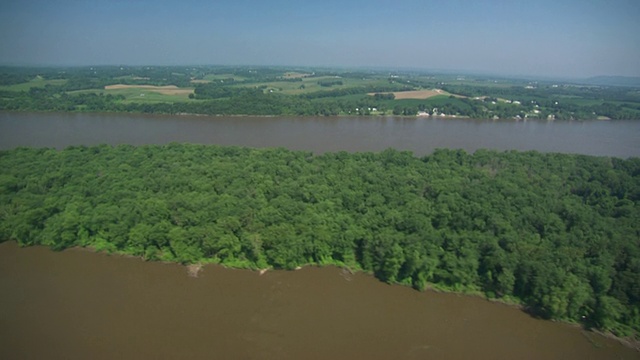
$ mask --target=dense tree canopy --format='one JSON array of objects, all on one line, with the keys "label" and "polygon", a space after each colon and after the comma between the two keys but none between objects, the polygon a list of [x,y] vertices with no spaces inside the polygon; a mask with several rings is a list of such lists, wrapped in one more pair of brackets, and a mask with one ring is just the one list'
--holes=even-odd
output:
[{"label": "dense tree canopy", "polygon": [[290,269],[303,264],[335,264],[372,272],[383,281],[402,283],[420,289],[428,286],[461,291],[483,292],[486,296],[519,301],[548,318],[573,320],[621,334],[636,334],[640,328],[640,160],[525,152],[478,151],[472,155],[461,151],[441,150],[419,159],[410,153],[387,150],[380,153],[330,153],[322,155],[278,149],[259,149],[171,144],[164,146],[71,147],[64,150],[19,148],[0,152],[0,241],[14,240],[24,245],[41,244],[60,249],[72,246],[92,246],[100,250],[125,252],[146,258],[186,263],[215,262],[237,267]]}]

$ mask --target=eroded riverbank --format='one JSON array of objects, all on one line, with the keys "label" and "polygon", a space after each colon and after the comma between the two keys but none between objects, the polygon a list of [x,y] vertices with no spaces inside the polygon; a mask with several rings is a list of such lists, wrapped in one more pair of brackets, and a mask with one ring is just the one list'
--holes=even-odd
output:
[{"label": "eroded riverbank", "polygon": [[177,264],[156,263],[75,249],[57,253],[43,247],[20,248],[13,242],[0,244],[0,288],[3,294],[0,301],[0,358],[122,358],[199,358],[322,359],[332,358],[403,359],[436,358],[459,359],[582,359],[639,358],[638,353],[614,341],[569,325],[535,319],[513,308],[474,297],[432,292],[419,292],[404,287],[387,285],[365,274],[346,274],[338,268],[305,267],[298,271],[270,271],[261,276],[257,272],[229,269],[208,265],[194,278],[187,275],[184,267]]}]

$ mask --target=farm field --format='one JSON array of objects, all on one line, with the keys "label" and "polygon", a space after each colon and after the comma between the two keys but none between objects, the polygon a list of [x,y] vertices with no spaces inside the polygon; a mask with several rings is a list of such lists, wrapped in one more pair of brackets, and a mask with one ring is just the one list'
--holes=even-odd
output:
[{"label": "farm field", "polygon": [[30,88],[43,88],[48,85],[63,85],[67,83],[67,79],[52,79],[48,80],[41,77],[37,77],[32,80],[27,82],[17,84],[7,85],[0,85],[0,91],[29,91]]},{"label": "farm field", "polygon": [[514,119],[535,118],[551,120],[624,119],[640,119],[640,90],[636,88],[525,79],[494,78],[485,76],[443,74],[415,71],[309,68],[231,66],[165,67],[105,67],[53,68],[22,68],[0,67],[0,110],[112,111],[121,112],[262,115],[310,115],[314,116],[359,115],[400,115],[407,116],[442,115],[460,117]]},{"label": "farm field", "polygon": [[117,84],[115,85],[111,85],[105,86],[105,90],[135,89],[151,91],[166,95],[180,95],[189,94],[193,93],[193,89],[185,88],[179,88],[173,85],[162,86],[144,85],[129,85]]},{"label": "farm field", "polygon": [[[306,94],[321,91],[328,91],[355,87],[378,86],[389,83],[386,79],[378,79],[374,78],[368,79],[362,79],[344,78],[336,76],[292,77],[285,74],[283,78],[279,80],[265,82],[251,83],[252,86],[265,89],[265,91],[282,93],[288,95],[295,95]],[[241,82],[234,85],[236,87],[243,87],[248,85]],[[286,79],[299,79],[299,81],[286,81]],[[323,83],[327,84],[331,83],[333,85],[322,85]]]},{"label": "farm field", "polygon": [[[395,100],[414,99],[428,99],[432,97],[439,96],[444,96],[465,97],[463,96],[449,93],[440,89],[429,89],[431,90],[426,90],[404,91],[388,93],[394,95]],[[370,93],[367,95],[375,95],[374,93]]]},{"label": "farm field", "polygon": [[193,88],[179,88],[173,85],[162,86],[144,85],[129,85],[118,84],[105,86],[105,93],[115,95],[123,95],[128,102],[142,101],[143,102],[164,102],[185,101],[189,100],[189,94],[193,94]]}]

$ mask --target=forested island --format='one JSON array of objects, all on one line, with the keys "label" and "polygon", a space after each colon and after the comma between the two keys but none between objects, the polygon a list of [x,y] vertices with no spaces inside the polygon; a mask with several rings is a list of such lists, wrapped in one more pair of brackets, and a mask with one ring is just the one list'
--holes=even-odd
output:
[{"label": "forested island", "polygon": [[538,80],[471,75],[456,75],[418,71],[331,69],[271,67],[195,66],[157,66],[35,67],[6,67],[0,67],[0,110],[92,112],[124,112],[170,114],[327,116],[372,115],[463,117],[482,119],[544,119],[549,120],[640,119],[640,82],[633,78],[593,78],[580,81]]},{"label": "forested island", "polygon": [[640,160],[550,153],[477,150],[473,155],[460,150],[440,150],[421,158],[391,149],[378,153],[328,153],[321,155],[298,151],[175,144],[160,146],[73,146],[64,150],[23,148],[0,151],[0,241],[16,241],[22,245],[45,245],[59,250],[76,246],[186,264],[217,263],[232,267],[292,269],[309,264],[334,265],[372,273],[382,281],[407,285],[420,290],[430,288],[471,293],[518,304],[545,318],[571,321],[624,336],[638,337],[640,326]]}]

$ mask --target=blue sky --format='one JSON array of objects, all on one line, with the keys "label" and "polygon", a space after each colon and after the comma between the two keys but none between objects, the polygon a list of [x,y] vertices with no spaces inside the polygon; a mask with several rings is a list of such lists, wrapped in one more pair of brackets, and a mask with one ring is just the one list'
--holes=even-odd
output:
[{"label": "blue sky", "polygon": [[484,1],[446,0],[430,1],[377,0],[269,1],[230,0],[209,1],[187,0],[98,0],[0,0],[0,64],[31,65],[90,65],[113,64],[140,65],[180,65],[219,64],[372,67],[414,68],[513,75],[528,75],[558,77],[583,77],[599,75],[640,76],[640,0],[507,0]]}]

